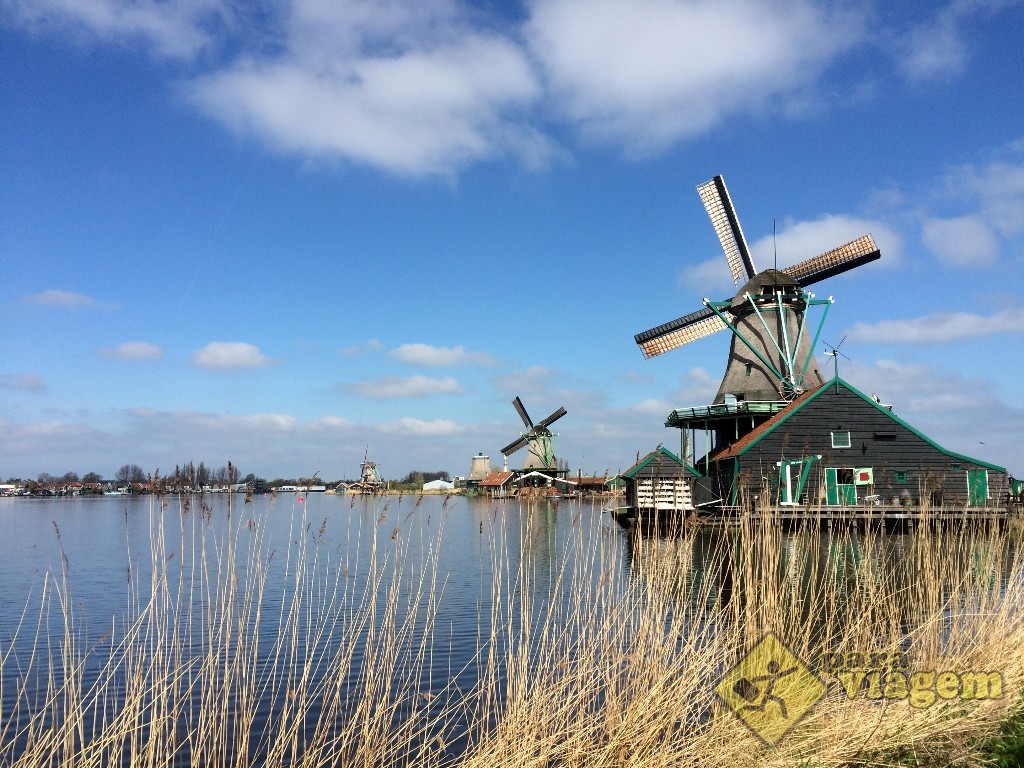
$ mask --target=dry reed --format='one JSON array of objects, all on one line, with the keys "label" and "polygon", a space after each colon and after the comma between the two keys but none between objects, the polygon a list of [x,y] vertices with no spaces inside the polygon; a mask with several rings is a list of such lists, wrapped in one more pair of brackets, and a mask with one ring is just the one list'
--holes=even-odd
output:
[{"label": "dry reed", "polygon": [[[300,506],[285,553],[276,554],[266,541],[266,520],[237,512],[225,534],[214,534],[207,515],[152,506],[148,584],[134,582],[126,616],[98,643],[77,624],[68,569],[47,576],[34,626],[26,610],[18,632],[32,635],[28,657],[0,647],[0,685],[17,686],[0,718],[0,764],[13,766],[345,766],[460,765],[465,766],[874,765],[906,753],[968,755],[974,740],[988,733],[1018,695],[1024,670],[1024,575],[1015,528],[989,525],[929,526],[895,537],[873,529],[822,531],[816,521],[787,533],[770,514],[715,532],[689,527],[664,537],[620,534],[598,508],[564,503],[557,514],[573,518],[541,547],[534,535],[548,506],[522,504],[519,527],[507,526],[501,513],[479,528],[488,552],[490,594],[481,603],[473,685],[460,689],[460,669],[435,680],[442,640],[435,626],[443,601],[445,575],[438,570],[444,516],[460,511],[446,500],[441,520],[432,525],[414,508],[390,534],[380,521],[369,534],[350,528],[351,547],[324,547],[327,520],[316,531]],[[827,652],[905,652],[916,669],[999,671],[1003,679],[1003,699],[943,701],[918,709],[901,700],[849,699],[833,678],[826,694],[776,746],[768,747],[722,704],[714,687],[741,655],[769,631],[812,667]],[[289,585],[278,599],[267,597],[271,571]],[[360,549],[370,566],[357,573]]]}]

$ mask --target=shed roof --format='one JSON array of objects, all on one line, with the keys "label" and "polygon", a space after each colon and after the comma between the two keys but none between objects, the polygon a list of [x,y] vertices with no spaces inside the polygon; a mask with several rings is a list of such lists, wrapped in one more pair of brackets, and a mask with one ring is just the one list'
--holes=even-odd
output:
[{"label": "shed roof", "polygon": [[659,445],[657,448],[646,455],[621,475],[622,477],[633,478],[645,468],[652,463],[658,461],[669,461],[674,463],[690,473],[699,477],[700,473],[677,456],[667,449]]},{"label": "shed roof", "polygon": [[483,478],[479,483],[480,487],[500,487],[506,483],[512,478],[514,473],[510,472],[494,472]]}]

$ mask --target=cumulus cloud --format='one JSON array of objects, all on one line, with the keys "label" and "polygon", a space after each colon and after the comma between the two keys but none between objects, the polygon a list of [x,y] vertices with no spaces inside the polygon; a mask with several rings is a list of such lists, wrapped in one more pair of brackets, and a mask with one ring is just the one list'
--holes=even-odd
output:
[{"label": "cumulus cloud", "polygon": [[775,237],[767,236],[751,244],[752,259],[758,271],[773,266],[777,248],[779,267],[783,269],[845,244],[865,234],[872,234],[882,254],[881,265],[892,267],[900,262],[901,238],[893,229],[880,221],[843,215],[826,215],[814,220],[797,222],[785,221]]},{"label": "cumulus cloud", "polygon": [[65,309],[76,311],[83,309],[96,309],[105,310],[113,308],[113,305],[101,303],[94,298],[81,293],[58,289],[48,289],[41,292],[24,297],[23,301],[26,303],[41,306]]},{"label": "cumulus cloud", "polygon": [[945,192],[952,201],[961,202],[966,197],[977,205],[976,215],[989,227],[1003,237],[1009,237],[1024,231],[1024,162],[1021,157],[1024,152],[1024,146],[1019,143],[1007,149],[1012,159],[995,161],[986,164],[961,166],[951,171],[946,180]]},{"label": "cumulus cloud", "polygon": [[158,57],[190,60],[212,43],[212,35],[227,19],[227,4],[219,0],[179,0],[175,2],[160,0],[15,0],[5,4],[23,24],[33,29],[87,33],[105,42],[123,44],[138,41],[147,43]]},{"label": "cumulus cloud", "polygon": [[[702,262],[684,267],[677,276],[677,284],[688,294],[700,299],[705,297],[716,300],[724,296],[733,294],[735,290],[730,271],[724,255],[719,255]],[[699,304],[694,304],[692,311],[702,308]]]},{"label": "cumulus cloud", "polygon": [[938,344],[987,336],[999,333],[1024,333],[1024,308],[1012,308],[987,316],[966,312],[943,312],[916,318],[883,321],[876,323],[856,323],[846,337],[852,342],[923,344]]},{"label": "cumulus cloud", "polygon": [[395,358],[405,363],[427,367],[456,367],[469,365],[484,366],[493,366],[500,363],[487,352],[473,352],[460,345],[451,348],[434,346],[422,343],[407,343],[399,346],[390,353]]},{"label": "cumulus cloud", "polygon": [[867,29],[861,16],[827,9],[805,0],[766,4],[752,0],[725,0],[718,2],[678,2],[674,0],[542,0],[534,4],[526,32],[529,46],[543,67],[559,109],[591,137],[621,141],[637,153],[657,150],[676,140],[703,133],[736,114],[764,109],[767,105],[785,106],[785,102],[815,80],[833,60],[863,40]]},{"label": "cumulus cloud", "polygon": [[952,76],[960,73],[966,65],[968,54],[960,26],[961,17],[947,9],[930,22],[914,27],[897,42],[895,50],[897,66],[904,76],[911,80],[919,80]]},{"label": "cumulus cloud", "polygon": [[0,389],[38,393],[46,393],[47,387],[41,378],[35,374],[28,372],[19,372],[21,373],[0,374]]},{"label": "cumulus cloud", "polygon": [[379,431],[386,434],[395,434],[415,436],[444,436],[457,434],[464,430],[456,422],[446,419],[423,420],[411,417],[403,417],[394,421],[377,425]]},{"label": "cumulus cloud", "polygon": [[260,368],[272,365],[275,361],[262,353],[256,345],[242,342],[211,342],[201,349],[194,351],[190,357],[191,364],[197,367],[217,371],[226,371],[251,368]]},{"label": "cumulus cloud", "polygon": [[999,248],[998,240],[992,230],[979,215],[969,215],[954,218],[944,219],[929,218],[922,223],[922,242],[944,263],[950,265],[972,267],[992,264],[997,260]]},{"label": "cumulus cloud", "polygon": [[342,385],[341,390],[363,397],[379,400],[414,397],[438,394],[458,394],[462,392],[462,388],[456,379],[449,376],[436,378],[418,375],[407,377],[389,376]]},{"label": "cumulus cloud", "polygon": [[164,352],[161,346],[147,342],[137,341],[125,342],[114,347],[100,349],[101,356],[108,359],[135,361],[152,360],[161,358]]},{"label": "cumulus cloud", "polygon": [[470,162],[512,152],[533,165],[543,165],[553,152],[549,142],[517,115],[540,97],[541,91],[526,54],[515,42],[492,32],[475,30],[457,13],[457,5],[439,0],[411,4],[394,0],[332,4],[309,0],[292,3],[282,45],[273,56],[243,58],[229,67],[194,80],[188,88],[188,97],[211,117],[242,132],[254,134],[283,150],[313,157],[341,158],[407,175],[446,174]]}]

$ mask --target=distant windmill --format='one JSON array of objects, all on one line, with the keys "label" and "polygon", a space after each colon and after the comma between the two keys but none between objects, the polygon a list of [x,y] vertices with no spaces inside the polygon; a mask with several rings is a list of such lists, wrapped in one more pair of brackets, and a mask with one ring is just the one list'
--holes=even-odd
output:
[{"label": "distant windmill", "polygon": [[503,448],[500,452],[507,457],[526,446],[530,447],[523,469],[557,469],[557,461],[552,448],[552,433],[548,427],[567,413],[565,408],[561,407],[539,423],[534,424],[518,396],[512,402],[524,424],[526,430],[514,441]]},{"label": "distant windmill", "polygon": [[870,234],[784,270],[768,269],[757,273],[722,177],[716,176],[697,188],[720,241],[735,284],[744,283],[732,300],[715,302],[705,299],[703,309],[636,335],[635,339],[647,358],[660,354],[727,328],[733,333],[727,367],[714,403],[724,403],[727,397],[750,401],[788,400],[825,382],[811,352],[824,321],[823,315],[812,343],[806,328],[805,310],[810,305],[824,305],[826,313],[832,299],[818,300],[804,290],[810,285],[880,258],[880,253]]}]

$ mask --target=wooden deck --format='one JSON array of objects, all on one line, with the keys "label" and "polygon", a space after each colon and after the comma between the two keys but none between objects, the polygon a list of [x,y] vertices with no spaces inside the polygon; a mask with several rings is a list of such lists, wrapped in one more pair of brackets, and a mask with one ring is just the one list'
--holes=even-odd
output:
[{"label": "wooden deck", "polygon": [[768,508],[723,507],[712,514],[697,514],[693,510],[641,509],[619,507],[608,510],[624,528],[633,525],[677,525],[685,520],[689,524],[725,526],[738,524],[744,518],[756,521],[777,521],[781,524],[815,524],[825,527],[859,526],[912,527],[923,524],[939,524],[948,525],[978,523],[1003,523],[1016,518],[1024,518],[1024,502],[1014,500],[998,506],[980,507],[947,507],[878,505],[801,507],[784,505]]}]

